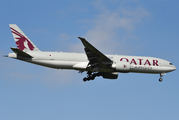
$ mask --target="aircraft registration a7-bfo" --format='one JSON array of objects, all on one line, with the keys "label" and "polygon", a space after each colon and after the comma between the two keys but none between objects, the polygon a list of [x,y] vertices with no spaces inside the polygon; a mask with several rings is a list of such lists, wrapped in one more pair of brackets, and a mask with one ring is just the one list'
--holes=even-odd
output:
[{"label": "aircraft registration a7-bfo", "polygon": [[87,71],[87,76],[82,80],[85,81],[93,80],[96,78],[94,77],[102,76],[103,78],[112,79],[117,79],[118,77],[118,73],[127,73],[131,72],[138,73],[143,73],[160,74],[160,80],[159,78],[160,83],[163,79],[161,78],[167,73],[176,70],[176,67],[170,62],[162,59],[151,57],[132,56],[118,55],[106,55],[102,53],[87,41],[83,38],[79,37],[84,46],[84,49],[86,54],[81,53],[77,53],[55,52],[44,52],[39,50],[26,35],[22,32],[18,26],[14,24],[10,24],[10,28],[17,46],[17,48],[11,48],[14,53],[10,53],[6,56],[27,62],[47,67],[58,69],[70,69],[77,70],[81,72]]}]

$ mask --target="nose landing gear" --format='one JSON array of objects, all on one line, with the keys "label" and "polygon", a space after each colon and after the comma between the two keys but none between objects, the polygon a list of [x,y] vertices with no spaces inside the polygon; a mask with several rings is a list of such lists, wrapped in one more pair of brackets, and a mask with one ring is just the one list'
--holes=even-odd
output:
[{"label": "nose landing gear", "polygon": [[161,78],[160,77],[159,82],[162,82],[164,80]]},{"label": "nose landing gear", "polygon": [[159,82],[162,82],[163,80],[162,78],[163,76],[164,75],[167,73],[160,73],[160,77]]}]

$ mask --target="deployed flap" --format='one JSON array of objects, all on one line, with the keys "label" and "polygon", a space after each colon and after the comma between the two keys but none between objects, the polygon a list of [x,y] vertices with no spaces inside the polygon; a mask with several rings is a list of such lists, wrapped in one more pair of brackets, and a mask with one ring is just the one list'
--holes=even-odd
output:
[{"label": "deployed flap", "polygon": [[22,51],[17,48],[11,48],[14,52],[15,53],[20,56],[30,58],[34,58],[32,56]]},{"label": "deployed flap", "polygon": [[108,65],[113,63],[113,61],[111,60],[106,56],[98,50],[87,41],[83,38],[79,37],[78,37],[82,42],[85,47],[84,49],[88,58],[89,62],[90,60],[89,64],[93,67],[99,66],[103,68],[108,68],[107,64]]}]

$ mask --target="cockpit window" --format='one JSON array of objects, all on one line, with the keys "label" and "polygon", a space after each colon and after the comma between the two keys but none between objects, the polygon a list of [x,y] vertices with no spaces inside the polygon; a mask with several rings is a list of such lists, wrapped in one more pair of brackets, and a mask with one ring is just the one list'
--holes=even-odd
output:
[{"label": "cockpit window", "polygon": [[170,63],[168,64],[172,65],[174,64]]}]

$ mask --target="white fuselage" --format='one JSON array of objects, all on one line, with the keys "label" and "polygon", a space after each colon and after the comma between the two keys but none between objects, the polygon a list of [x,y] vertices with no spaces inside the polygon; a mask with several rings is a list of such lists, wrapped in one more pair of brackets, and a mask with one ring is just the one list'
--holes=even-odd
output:
[{"label": "white fuselage", "polygon": [[[9,57],[21,60],[39,65],[57,69],[71,69],[83,71],[86,71],[86,67],[88,66],[89,61],[86,55],[86,54],[80,53],[76,53],[56,52],[48,52],[34,51],[36,52],[30,51],[31,52],[26,52],[34,58],[27,58],[19,57],[14,53],[9,53],[8,57]],[[165,73],[173,71],[177,68],[168,61],[161,59],[153,57],[146,57],[136,56],[116,55],[105,55],[109,58],[115,63],[116,62],[126,63],[130,64],[130,71],[128,72],[147,73],[152,73],[156,74],[161,73]],[[114,72],[121,72],[114,69],[113,73]],[[105,72],[105,70],[101,70],[101,72]]]},{"label": "white fuselage", "polygon": [[177,68],[168,61],[162,59],[151,57],[134,56],[116,55],[105,55],[96,48],[91,44],[84,38],[80,37],[78,37],[81,41],[84,47],[85,54],[79,53],[54,52],[43,52],[38,49],[35,45],[22,31],[16,24],[9,24],[10,28],[16,44],[17,48],[11,48],[11,50],[15,53],[9,53],[8,57],[14,58],[20,60],[39,65],[52,68],[59,69],[70,69],[77,70],[81,72],[87,71],[87,77],[83,78],[84,83],[85,81],[94,80],[96,76],[97,77],[102,76],[103,78],[112,79],[116,79],[118,78],[118,74],[119,72],[124,73],[132,72],[141,73],[147,73],[160,74],[160,80],[159,78],[160,83],[162,80],[161,76],[162,77],[165,73],[170,72],[175,70]]}]

